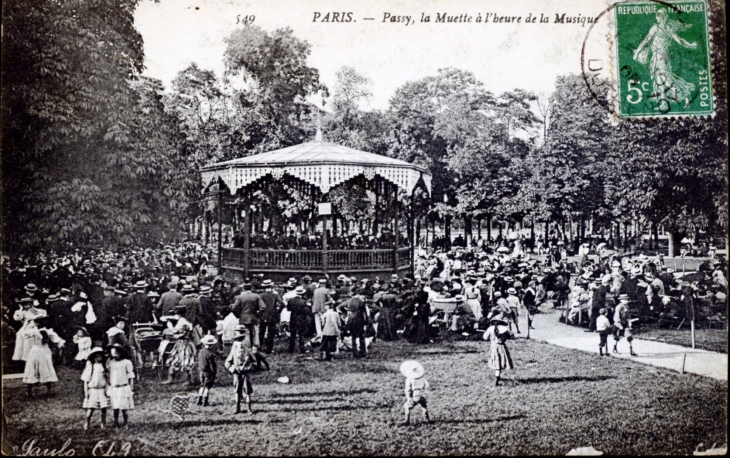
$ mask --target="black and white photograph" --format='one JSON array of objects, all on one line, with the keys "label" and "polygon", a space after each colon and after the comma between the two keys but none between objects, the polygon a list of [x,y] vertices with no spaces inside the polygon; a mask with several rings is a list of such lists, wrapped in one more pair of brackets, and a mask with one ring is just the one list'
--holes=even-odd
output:
[{"label": "black and white photograph", "polygon": [[728,116],[726,4],[719,0],[6,0],[2,1],[0,299],[2,306],[2,454],[6,456],[473,456],[728,455]]}]

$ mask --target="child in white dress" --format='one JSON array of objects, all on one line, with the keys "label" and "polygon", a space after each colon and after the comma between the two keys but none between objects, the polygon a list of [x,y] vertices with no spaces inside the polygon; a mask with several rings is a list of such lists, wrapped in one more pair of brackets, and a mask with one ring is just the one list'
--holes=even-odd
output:
[{"label": "child in white dress", "polygon": [[134,409],[133,394],[133,383],[135,377],[132,362],[126,356],[126,352],[121,344],[114,343],[110,351],[112,359],[107,363],[109,376],[109,394],[115,425],[119,427],[118,417],[121,409],[123,420],[123,428],[128,429],[127,423],[128,421],[127,410]]},{"label": "child in white dress", "polygon": [[86,361],[90,353],[92,345],[92,341],[87,330],[83,327],[79,327],[77,333],[73,337],[73,342],[78,346],[78,352],[74,359],[77,362],[81,362]]},{"label": "child in white dress", "polygon": [[[28,329],[26,339],[32,340],[32,346],[28,353],[24,371],[23,382],[27,384],[27,392],[29,397],[32,397],[33,386],[40,383],[46,386],[49,393],[51,390],[51,384],[58,381],[52,359],[52,354],[48,344],[52,343],[61,348],[65,342],[52,329],[44,327],[36,327]],[[34,319],[39,322],[43,318],[47,318],[47,314],[45,312]]]},{"label": "child in white dress", "polygon": [[83,408],[87,409],[86,419],[84,425],[84,430],[88,430],[91,418],[95,409],[101,409],[101,429],[105,429],[106,415],[107,409],[110,405],[110,400],[106,392],[109,386],[107,379],[108,375],[106,367],[104,363],[104,350],[100,347],[96,347],[90,350],[84,371],[81,376],[81,379],[84,383],[84,395]]}]

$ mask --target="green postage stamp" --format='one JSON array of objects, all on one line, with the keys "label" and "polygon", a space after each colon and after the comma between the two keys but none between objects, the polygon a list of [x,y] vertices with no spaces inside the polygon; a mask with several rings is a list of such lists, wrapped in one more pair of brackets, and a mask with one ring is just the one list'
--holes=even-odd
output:
[{"label": "green postage stamp", "polygon": [[623,118],[636,118],[713,115],[714,109],[707,3],[701,1],[629,1],[616,3],[613,10],[614,68],[618,93],[616,112]]}]

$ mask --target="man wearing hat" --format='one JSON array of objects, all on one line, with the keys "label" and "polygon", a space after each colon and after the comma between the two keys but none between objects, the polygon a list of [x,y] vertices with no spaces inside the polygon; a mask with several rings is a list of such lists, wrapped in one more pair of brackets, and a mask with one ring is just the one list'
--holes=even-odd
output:
[{"label": "man wearing hat", "polygon": [[358,358],[366,356],[365,327],[367,323],[367,312],[364,301],[365,297],[360,293],[360,289],[358,288],[353,291],[352,297],[348,298],[342,305],[348,312],[347,322],[346,325],[350,332],[352,343],[353,357]]},{"label": "man wearing hat", "polygon": [[508,297],[506,298],[510,311],[509,318],[510,316],[510,330],[511,328],[511,324],[514,323],[515,324],[516,332],[520,335],[519,322],[519,315],[520,301],[517,295],[517,290],[513,287],[509,287],[507,290]]},{"label": "man wearing hat", "polygon": [[201,314],[199,318],[199,323],[203,330],[203,334],[204,334],[216,331],[217,311],[216,307],[211,298],[212,288],[207,285],[203,285],[200,287],[198,300],[200,305]]},{"label": "man wearing hat", "polygon": [[135,292],[128,299],[128,316],[130,324],[137,323],[148,323],[153,321],[153,311],[154,305],[152,301],[146,293],[148,285],[144,280],[141,280],[136,282],[134,286]]},{"label": "man wearing hat", "polygon": [[236,414],[241,413],[241,401],[245,399],[248,413],[249,415],[253,414],[251,407],[251,395],[253,391],[251,382],[248,374],[252,369],[252,359],[250,351],[250,346],[241,344],[248,341],[248,334],[245,327],[241,327],[234,335],[234,344],[224,363],[226,368],[233,375],[233,386],[236,397]]},{"label": "man wearing hat", "polygon": [[326,311],[326,305],[334,302],[327,287],[327,280],[323,278],[319,280],[319,285],[313,294],[312,303],[312,312],[314,315],[314,319],[317,337],[321,338],[322,334],[322,321],[321,323],[322,316]]},{"label": "man wearing hat", "polygon": [[609,274],[605,274],[601,279],[601,284],[593,293],[591,305],[591,315],[589,328],[587,332],[596,332],[596,321],[599,315],[599,310],[606,307],[606,296],[608,292],[608,289],[613,280],[612,276]]},{"label": "man wearing hat", "polygon": [[626,294],[619,294],[619,303],[616,308],[614,314],[614,335],[613,333],[614,343],[613,352],[618,354],[617,344],[622,337],[625,337],[629,345],[631,356],[637,356],[633,350],[632,343],[633,337],[631,331],[631,321],[629,307],[630,296]]},{"label": "man wearing hat", "polygon": [[240,295],[236,297],[232,309],[235,314],[239,316],[239,323],[247,327],[249,333],[249,337],[251,345],[259,346],[259,315],[265,308],[265,304],[260,296],[252,291],[252,283],[245,283],[243,286],[243,291]]},{"label": "man wearing hat", "polygon": [[318,286],[318,282],[317,284],[312,283],[312,278],[308,275],[304,275],[302,278],[302,284],[305,289],[305,295],[303,296],[305,300],[311,300],[313,296],[314,290],[316,290]]},{"label": "man wearing hat", "polygon": [[181,293],[177,291],[177,283],[173,282],[168,282],[168,291],[162,294],[156,306],[156,311],[162,315],[160,316],[165,316],[170,315],[173,308],[177,306],[182,298],[183,297]]},{"label": "man wearing hat", "polygon": [[289,354],[294,353],[295,348],[295,344],[298,340],[300,353],[305,353],[304,342],[304,335],[307,331],[309,320],[309,316],[312,313],[310,308],[305,301],[303,297],[306,292],[304,286],[298,286],[295,290],[296,296],[287,301],[286,307],[290,312],[290,333],[288,350]]},{"label": "man wearing hat", "polygon": [[265,305],[261,317],[261,326],[260,330],[263,343],[263,352],[268,354],[273,350],[274,338],[276,328],[279,323],[280,313],[285,305],[283,299],[273,289],[273,283],[271,279],[267,279],[262,282],[264,292],[260,295]]}]

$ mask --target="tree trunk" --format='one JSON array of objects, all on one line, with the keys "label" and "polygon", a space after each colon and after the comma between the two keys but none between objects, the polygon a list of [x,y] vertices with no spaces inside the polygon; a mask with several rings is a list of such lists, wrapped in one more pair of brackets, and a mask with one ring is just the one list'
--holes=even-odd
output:
[{"label": "tree trunk", "polygon": [[492,221],[491,216],[488,216],[487,219],[487,240],[488,242],[491,241],[491,223]]},{"label": "tree trunk", "polygon": [[531,223],[530,234],[530,239],[531,247],[534,248],[535,246],[535,224],[533,219]]},{"label": "tree trunk", "polygon": [[675,257],[675,245],[676,231],[671,230],[673,231],[669,231],[668,244],[668,257]]},{"label": "tree trunk", "polygon": [[444,223],[445,225],[444,230],[446,238],[450,241],[451,241],[451,217],[452,216],[448,215],[445,217],[445,221]]},{"label": "tree trunk", "polygon": [[468,215],[464,215],[464,237],[466,241],[466,245],[468,249],[471,247],[472,230],[471,223],[471,219]]}]

